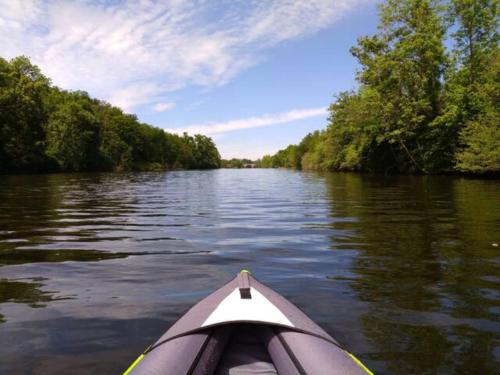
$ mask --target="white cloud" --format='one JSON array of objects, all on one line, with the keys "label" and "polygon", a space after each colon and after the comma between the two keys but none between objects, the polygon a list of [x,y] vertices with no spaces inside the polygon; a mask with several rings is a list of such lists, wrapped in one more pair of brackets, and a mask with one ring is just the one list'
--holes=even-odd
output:
[{"label": "white cloud", "polygon": [[153,83],[143,82],[145,83],[140,83],[132,84],[123,88],[119,88],[112,92],[108,98],[111,103],[125,109],[130,109],[135,106],[145,104],[150,102],[151,98],[158,94],[162,91],[158,86]]},{"label": "white cloud", "polygon": [[226,83],[242,70],[265,58],[265,50],[285,41],[310,34],[329,26],[349,10],[368,0],[271,0],[266,2],[255,0],[193,1],[183,0],[115,0],[111,1],[93,0],[72,2],[56,0],[0,0],[0,55],[9,58],[22,54],[27,55],[58,85],[68,89],[82,89],[131,111],[135,106],[155,103],[162,94],[190,85],[215,86]]},{"label": "white cloud", "polygon": [[181,134],[184,132],[191,134],[196,134],[213,135],[225,133],[238,130],[284,124],[300,120],[327,115],[327,110],[324,106],[319,108],[301,109],[295,109],[284,113],[239,119],[225,122],[190,125],[186,127],[175,129],[166,129],[167,131]]},{"label": "white cloud", "polygon": [[153,106],[153,110],[157,112],[162,112],[167,111],[174,108],[175,107],[175,103],[167,102],[160,102],[162,103],[158,103]]}]

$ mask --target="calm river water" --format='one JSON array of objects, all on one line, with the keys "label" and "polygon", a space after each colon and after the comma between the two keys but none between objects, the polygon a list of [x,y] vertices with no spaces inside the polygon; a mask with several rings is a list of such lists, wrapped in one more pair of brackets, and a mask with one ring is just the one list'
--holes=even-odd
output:
[{"label": "calm river water", "polygon": [[155,173],[0,176],[0,374],[119,374],[135,357],[196,302],[233,277],[242,268],[249,268],[256,277],[289,298],[378,374],[493,374],[500,365],[500,181],[467,179],[451,177],[390,177],[353,174],[316,174],[282,170],[220,170]]}]

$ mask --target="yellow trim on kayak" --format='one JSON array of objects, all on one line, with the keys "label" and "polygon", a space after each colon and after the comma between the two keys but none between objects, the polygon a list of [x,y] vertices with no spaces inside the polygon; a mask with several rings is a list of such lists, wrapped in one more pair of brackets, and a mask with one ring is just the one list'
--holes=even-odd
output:
[{"label": "yellow trim on kayak", "polygon": [[144,354],[141,354],[130,366],[123,374],[124,375],[129,375],[131,372],[135,367],[145,356]]},{"label": "yellow trim on kayak", "polygon": [[241,268],[240,273],[246,273],[250,274],[252,273],[248,270],[246,269],[242,269]]},{"label": "yellow trim on kayak", "polygon": [[373,372],[368,369],[362,362],[351,353],[347,351],[345,352],[363,369],[366,373],[370,375],[374,375]]}]

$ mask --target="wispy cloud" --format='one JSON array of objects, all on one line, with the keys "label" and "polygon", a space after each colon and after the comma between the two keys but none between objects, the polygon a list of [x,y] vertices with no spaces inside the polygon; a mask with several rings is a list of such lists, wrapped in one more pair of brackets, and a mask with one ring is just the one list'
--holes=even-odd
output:
[{"label": "wispy cloud", "polygon": [[153,106],[153,110],[157,112],[162,112],[170,110],[174,108],[175,107],[175,103],[169,102],[161,102],[163,103],[158,103]]},{"label": "wispy cloud", "polygon": [[327,115],[327,110],[324,106],[319,108],[296,109],[286,112],[277,114],[252,117],[224,122],[203,124],[190,125],[186,127],[174,129],[167,129],[167,131],[181,134],[184,132],[191,134],[196,134],[215,135],[238,130],[261,127],[271,126],[281,124],[285,124],[300,120]]},{"label": "wispy cloud", "polygon": [[124,109],[130,109],[136,106],[149,103],[153,99],[162,92],[161,88],[153,82],[144,82],[140,83],[136,83],[117,88],[109,94],[108,99],[110,102]]},{"label": "wispy cloud", "polygon": [[30,56],[57,85],[70,89],[84,89],[128,110],[140,105],[152,105],[168,92],[190,85],[215,86],[224,84],[240,72],[265,58],[265,51],[279,43],[310,34],[329,26],[349,10],[368,0],[272,0],[268,1],[248,0],[197,1],[179,0],[91,0],[74,2],[55,0],[0,0],[0,55],[8,58],[22,54]]}]

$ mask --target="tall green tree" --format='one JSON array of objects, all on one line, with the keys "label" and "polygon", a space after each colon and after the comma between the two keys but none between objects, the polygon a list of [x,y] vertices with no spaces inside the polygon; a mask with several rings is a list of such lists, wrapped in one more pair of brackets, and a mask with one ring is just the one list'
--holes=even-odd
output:
[{"label": "tall green tree", "polygon": [[459,137],[460,145],[457,151],[456,160],[458,169],[462,171],[476,173],[498,173],[500,170],[500,49],[497,48],[489,54],[485,67],[481,72],[481,79],[480,83],[476,85],[477,91],[475,94],[476,99],[480,97],[480,108],[478,112],[473,114],[467,114],[471,117],[466,120],[464,126],[460,130]]},{"label": "tall green tree", "polygon": [[438,4],[430,0],[389,0],[380,7],[380,19],[379,31],[376,36],[360,38],[357,46],[350,50],[362,66],[358,78],[362,84],[375,91],[380,98],[378,115],[380,124],[380,131],[376,141],[379,154],[391,155],[392,163],[397,165],[400,171],[427,172],[433,168],[433,159],[426,154],[428,143],[433,141],[429,137],[429,125],[441,112],[442,79],[447,60],[444,45],[445,27],[443,19],[439,14]]},{"label": "tall green tree", "polygon": [[500,104],[499,98],[500,88],[500,54],[498,45],[499,39],[499,15],[500,9],[498,0],[452,0],[449,5],[450,17],[456,30],[453,34],[455,45],[454,53],[455,65],[450,75],[447,93],[448,104],[445,120],[453,131],[449,141],[454,147],[456,155],[457,166],[458,170],[477,173],[486,173],[500,170],[500,161],[498,156]]},{"label": "tall green tree", "polygon": [[391,158],[387,156],[378,162],[373,160],[376,155],[383,155],[382,151],[387,149],[379,144],[385,141],[385,136],[380,129],[380,98],[376,90],[372,90],[364,86],[358,93],[346,92],[339,94],[336,101],[329,108],[330,113],[329,122],[325,136],[325,141],[322,143],[320,169],[351,170],[370,170],[373,164],[376,170],[380,165],[389,166],[393,165]]},{"label": "tall green tree", "polygon": [[101,155],[103,164],[106,169],[113,170],[129,170],[133,168],[132,146],[126,140],[122,133],[121,125],[129,119],[121,110],[106,103],[102,103],[97,108],[96,114],[98,121],[101,125],[99,139],[100,137],[99,151]]},{"label": "tall green tree", "polygon": [[221,165],[221,158],[219,153],[216,147],[211,138],[203,135],[194,135],[193,141],[194,147],[194,151],[195,167],[198,169],[206,169],[219,168]]},{"label": "tall green tree", "polygon": [[42,169],[45,161],[44,156],[44,131],[43,127],[47,117],[44,105],[44,98],[48,91],[50,82],[35,65],[31,64],[27,58],[21,56],[10,61],[0,58],[0,171],[34,171]]},{"label": "tall green tree", "polygon": [[67,171],[79,171],[96,169],[99,161],[99,154],[98,123],[91,109],[88,97],[84,94],[76,93],[58,107],[57,111],[50,115],[47,126],[47,155],[55,160],[61,169]]},{"label": "tall green tree", "polygon": [[325,164],[326,159],[324,153],[324,146],[326,142],[326,131],[316,131],[305,136],[300,145],[303,150],[303,154],[301,160],[301,168],[308,170],[320,170],[329,168]]},{"label": "tall green tree", "polygon": [[[488,65],[491,61],[491,54],[498,49],[499,35],[498,30],[499,24],[500,8],[498,0],[452,0],[449,5],[449,11],[453,25],[457,28],[453,35],[455,43],[454,54],[460,67],[462,68],[458,74],[462,85],[466,86],[470,89],[474,89],[474,84],[483,80],[483,72],[488,71]],[[473,115],[475,111],[473,107],[467,107],[463,109]],[[466,100],[463,104],[467,105],[474,106],[474,100],[470,99],[470,104]]]}]

